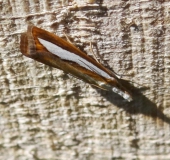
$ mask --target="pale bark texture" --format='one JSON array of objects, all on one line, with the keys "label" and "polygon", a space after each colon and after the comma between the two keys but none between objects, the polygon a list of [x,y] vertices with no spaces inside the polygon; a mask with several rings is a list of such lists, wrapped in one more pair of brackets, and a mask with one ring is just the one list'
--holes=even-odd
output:
[{"label": "pale bark texture", "polygon": [[[0,116],[0,159],[5,160],[101,160],[127,159],[130,160],[138,159],[161,160],[170,159],[170,105],[170,12],[170,2],[161,0],[74,0],[0,0]],[[99,56],[102,63],[113,70],[117,73],[123,75],[122,79],[127,80],[124,83],[129,86],[135,100],[129,103],[117,94],[112,93],[95,88],[57,69],[45,65],[28,58],[22,55],[19,48],[20,38],[21,33],[26,31],[27,27],[30,23],[56,34],[65,39],[63,32],[65,32],[72,42],[83,51],[92,56],[89,43],[92,42],[93,52]]]}]

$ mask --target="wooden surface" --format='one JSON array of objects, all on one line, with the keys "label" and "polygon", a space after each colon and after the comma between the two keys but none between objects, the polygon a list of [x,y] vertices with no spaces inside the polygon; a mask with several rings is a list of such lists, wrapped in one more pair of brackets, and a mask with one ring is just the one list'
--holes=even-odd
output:
[{"label": "wooden surface", "polygon": [[[0,159],[33,160],[43,159],[58,160],[91,160],[136,159],[147,159],[152,160],[159,159],[163,160],[170,159],[170,130],[169,126],[170,122],[170,51],[170,2],[166,1],[134,0],[129,1],[107,0],[78,0],[72,1],[64,0],[60,1],[52,0],[30,0],[26,1],[14,0],[13,1],[1,0],[0,5],[0,93],[0,140],[1,144],[0,153]],[[122,77],[128,81],[133,81],[131,89],[134,97],[134,101],[129,103],[114,93],[111,93],[94,88],[83,82],[63,73],[62,71],[49,67],[23,56],[19,50],[20,34],[26,31],[27,27],[30,23],[54,33],[64,38],[63,31],[67,34],[73,43],[91,56],[89,42],[92,42],[94,52],[99,54],[105,64],[119,74],[130,75]]]}]

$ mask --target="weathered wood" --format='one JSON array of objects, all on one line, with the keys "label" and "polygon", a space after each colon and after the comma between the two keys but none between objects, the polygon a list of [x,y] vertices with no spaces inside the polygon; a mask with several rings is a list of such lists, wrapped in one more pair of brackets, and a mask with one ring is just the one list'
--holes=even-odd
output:
[{"label": "weathered wood", "polygon": [[[0,70],[0,82],[1,86],[0,93],[0,105],[1,155],[0,159],[15,159],[19,160],[24,159],[68,159],[72,160],[79,159],[95,160],[114,159],[170,159],[170,151],[169,141],[170,137],[169,126],[170,82],[169,66],[170,64],[170,40],[169,36],[170,28],[169,14],[170,2],[142,0],[138,1],[134,0],[129,1],[107,0],[85,0],[87,1],[76,0],[72,2],[66,0],[59,1],[53,0],[49,1],[45,0],[38,1],[34,0],[30,1],[24,1],[16,0],[10,1],[2,0],[0,4],[0,57],[1,61]],[[61,71],[41,64],[23,56],[19,50],[20,34],[25,31],[29,22],[54,33],[64,38],[63,31],[67,34],[73,43],[81,49],[91,55],[89,42],[92,42],[94,53],[98,53],[105,63],[112,69],[119,74],[130,75],[122,79],[133,81],[131,89],[134,96],[134,101],[129,103],[119,96],[115,94],[93,88],[87,84],[65,74]]]}]

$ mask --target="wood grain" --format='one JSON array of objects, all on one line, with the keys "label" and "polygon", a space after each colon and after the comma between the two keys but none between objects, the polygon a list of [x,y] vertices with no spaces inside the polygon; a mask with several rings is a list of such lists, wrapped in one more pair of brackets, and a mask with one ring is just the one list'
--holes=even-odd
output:
[{"label": "wood grain", "polygon": [[[4,0],[0,2],[1,17],[0,18],[0,71],[1,75],[0,82],[1,86],[0,95],[0,105],[1,155],[1,159],[15,159],[19,160],[24,159],[66,159],[69,157],[70,160],[81,159],[95,160],[112,159],[170,159],[169,133],[170,76],[169,72],[170,58],[170,26],[169,16],[170,2],[157,0],[157,1],[142,0],[122,1],[113,0],[93,1],[93,3],[78,0],[72,1],[57,1],[53,0],[49,1],[45,0],[39,1],[34,0],[30,1],[22,1],[18,0],[8,1]],[[129,104],[121,99],[117,95],[98,90],[57,70],[25,58],[20,52],[19,48],[20,36],[26,29],[30,23],[54,33],[64,38],[63,32],[65,32],[76,46],[90,54],[89,42],[92,42],[94,52],[99,54],[102,57],[104,65],[108,64],[109,67],[119,74],[130,75],[122,78],[135,82],[132,84],[135,97],[135,101]]]}]

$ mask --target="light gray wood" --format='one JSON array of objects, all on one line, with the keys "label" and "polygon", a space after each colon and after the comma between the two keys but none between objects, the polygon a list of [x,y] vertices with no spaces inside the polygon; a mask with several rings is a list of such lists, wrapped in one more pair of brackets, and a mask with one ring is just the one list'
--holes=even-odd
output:
[{"label": "light gray wood", "polygon": [[[16,0],[11,1],[3,0],[0,3],[0,87],[0,140],[1,144],[0,155],[0,159],[11,160],[11,159],[24,160],[40,159],[61,160],[67,159],[72,160],[88,160],[139,159],[143,160],[170,159],[170,149],[169,142],[170,136],[169,125],[170,121],[169,117],[170,91],[170,38],[169,34],[170,30],[169,12],[170,8],[170,2],[142,0],[121,1],[115,0],[85,0],[87,1],[76,0],[71,2],[67,0],[55,1],[57,0],[40,0],[42,1],[30,0],[28,1]],[[92,55],[89,43],[92,42],[94,53],[98,53],[103,60],[103,64],[107,64],[118,74],[130,75],[122,78],[133,82],[132,91],[134,95],[134,101],[129,103],[116,94],[96,89],[75,78],[65,74],[60,70],[43,65],[22,55],[19,48],[20,34],[25,31],[30,23],[65,38],[63,33],[64,31],[74,44],[89,54]]]}]

